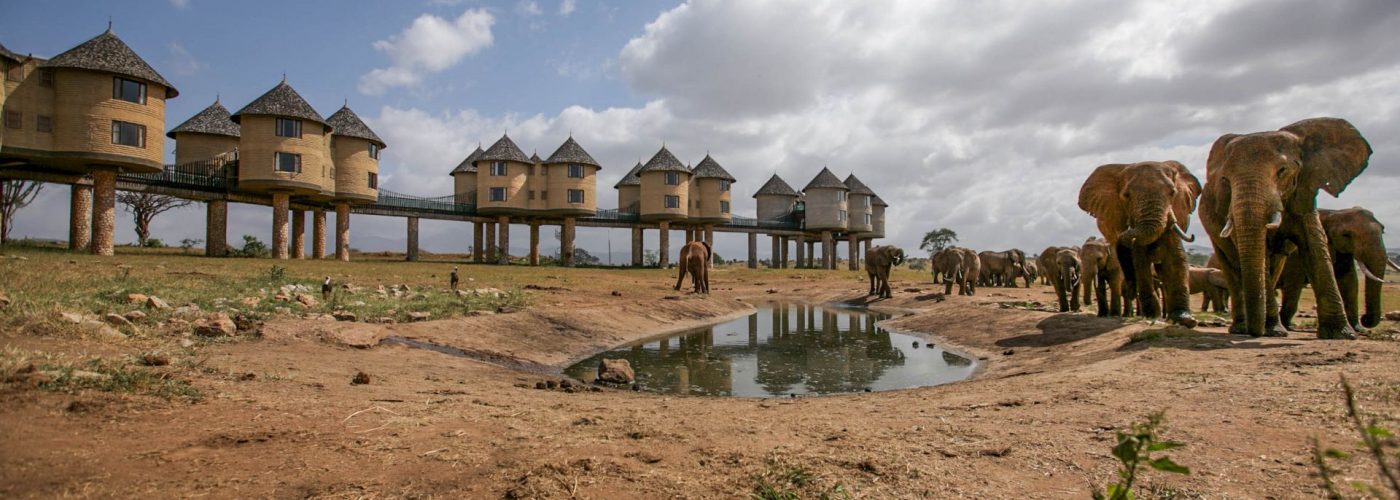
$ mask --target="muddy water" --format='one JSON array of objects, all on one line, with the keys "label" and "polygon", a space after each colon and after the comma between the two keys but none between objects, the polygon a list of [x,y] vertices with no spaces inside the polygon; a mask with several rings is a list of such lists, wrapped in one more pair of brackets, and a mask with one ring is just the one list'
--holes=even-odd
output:
[{"label": "muddy water", "polygon": [[874,325],[889,316],[862,310],[795,304],[762,305],[755,314],[718,325],[614,349],[585,360],[564,370],[578,380],[593,381],[601,358],[623,358],[629,360],[642,390],[666,393],[721,396],[766,397],[797,395],[816,395],[901,389],[942,384],[966,379],[974,373],[975,362],[928,344],[917,337],[891,332]]}]

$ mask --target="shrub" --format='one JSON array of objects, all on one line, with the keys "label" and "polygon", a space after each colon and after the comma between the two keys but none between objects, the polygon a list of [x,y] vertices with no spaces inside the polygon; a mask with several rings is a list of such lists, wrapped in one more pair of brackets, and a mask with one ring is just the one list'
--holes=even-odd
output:
[{"label": "shrub", "polygon": [[249,235],[243,235],[244,244],[242,248],[233,252],[236,256],[243,257],[267,257],[270,253],[268,246],[259,240],[255,236]]},{"label": "shrub", "polygon": [[1190,474],[1189,468],[1176,464],[1167,456],[1151,457],[1152,453],[1182,447],[1182,443],[1171,441],[1163,441],[1159,439],[1159,432],[1166,419],[1161,411],[1150,415],[1146,422],[1133,424],[1128,432],[1116,431],[1117,443],[1112,450],[1113,456],[1120,461],[1119,481],[1108,485],[1103,491],[1095,490],[1091,496],[1097,500],[1132,500],[1134,496],[1132,490],[1142,464],[1160,471],[1181,474]]},{"label": "shrub", "polygon": [[[1388,462],[1386,453],[1397,446],[1394,434],[1389,430],[1379,425],[1375,418],[1366,419],[1361,415],[1356,403],[1354,390],[1343,374],[1341,380],[1347,417],[1361,438],[1361,445],[1377,466],[1379,474],[1390,494],[1388,495],[1369,483],[1359,480],[1349,483],[1352,488],[1377,498],[1395,497],[1400,499],[1400,476],[1395,465]],[[1345,499],[1337,488],[1333,476],[1337,471],[1329,466],[1328,459],[1347,460],[1351,459],[1351,454],[1332,448],[1322,449],[1318,437],[1313,437],[1313,461],[1323,488],[1329,499]]]}]

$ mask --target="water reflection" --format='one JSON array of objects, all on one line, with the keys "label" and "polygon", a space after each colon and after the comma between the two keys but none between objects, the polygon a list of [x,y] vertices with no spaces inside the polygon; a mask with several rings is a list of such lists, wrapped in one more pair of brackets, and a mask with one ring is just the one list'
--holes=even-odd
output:
[{"label": "water reflection", "polygon": [[660,392],[701,395],[765,397],[793,394],[825,394],[887,390],[940,384],[969,378],[975,367],[971,360],[925,344],[915,337],[887,331],[874,325],[889,316],[862,310],[823,307],[800,304],[775,304],[763,306],[751,316],[703,329],[609,351],[569,367],[565,373],[581,380],[592,380],[600,358],[628,358],[643,389]]}]

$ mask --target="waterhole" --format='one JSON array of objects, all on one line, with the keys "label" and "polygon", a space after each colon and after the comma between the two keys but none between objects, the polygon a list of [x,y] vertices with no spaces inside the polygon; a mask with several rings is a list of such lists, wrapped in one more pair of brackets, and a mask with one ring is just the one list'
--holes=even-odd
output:
[{"label": "waterhole", "polygon": [[593,381],[601,358],[629,360],[641,390],[664,393],[719,396],[766,397],[882,391],[943,384],[969,378],[975,370],[974,361],[929,344],[919,338],[878,328],[875,323],[890,316],[865,310],[797,304],[760,305],[754,314],[721,324],[612,349],[568,367],[565,373],[581,381]]}]

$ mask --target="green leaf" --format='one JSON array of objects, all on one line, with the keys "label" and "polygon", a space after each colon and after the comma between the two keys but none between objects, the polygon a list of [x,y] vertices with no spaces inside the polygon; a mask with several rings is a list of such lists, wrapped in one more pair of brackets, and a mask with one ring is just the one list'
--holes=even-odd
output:
[{"label": "green leaf", "polygon": [[1357,491],[1381,498],[1386,497],[1381,492],[1371,485],[1362,481],[1350,481],[1350,486]]},{"label": "green leaf", "polygon": [[1136,459],[1138,454],[1139,442],[1136,437],[1128,436],[1120,437],[1119,443],[1112,450],[1113,455],[1121,461],[1125,463],[1131,462]]},{"label": "green leaf", "polygon": [[1107,498],[1103,492],[1096,490],[1092,491],[1092,496],[1093,500],[1107,500]]},{"label": "green leaf", "polygon": [[1327,457],[1332,458],[1344,460],[1348,459],[1352,456],[1348,453],[1333,448],[1329,448],[1324,452]]},{"label": "green leaf", "polygon": [[1157,442],[1152,444],[1148,447],[1148,451],[1152,452],[1168,450],[1185,446],[1183,443],[1170,441],[1166,441],[1162,442]]},{"label": "green leaf", "polygon": [[1373,425],[1366,428],[1366,432],[1373,437],[1380,438],[1388,438],[1393,437],[1393,434],[1388,430],[1382,427]]},{"label": "green leaf", "polygon": [[1162,457],[1148,462],[1149,466],[1159,471],[1190,475],[1190,469],[1175,463],[1168,457]]}]

